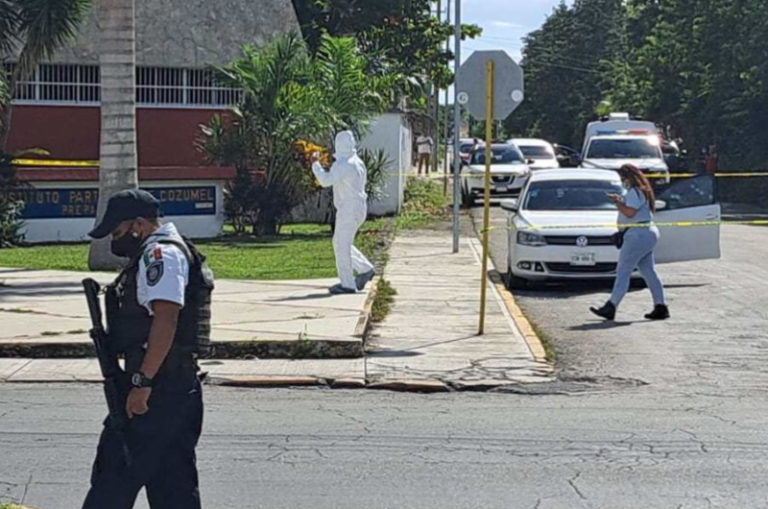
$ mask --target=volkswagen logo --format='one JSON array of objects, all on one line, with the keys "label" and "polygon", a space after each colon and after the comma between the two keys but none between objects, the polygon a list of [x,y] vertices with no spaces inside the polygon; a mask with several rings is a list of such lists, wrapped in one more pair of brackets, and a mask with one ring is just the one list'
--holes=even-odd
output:
[{"label": "volkswagen logo", "polygon": [[578,236],[576,240],[576,245],[579,247],[587,247],[589,243],[588,238],[585,236]]}]

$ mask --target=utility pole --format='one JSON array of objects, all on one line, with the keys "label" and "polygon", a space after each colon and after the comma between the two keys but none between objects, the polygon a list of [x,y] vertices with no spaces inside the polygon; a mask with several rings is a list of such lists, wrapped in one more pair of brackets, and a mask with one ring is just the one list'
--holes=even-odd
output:
[{"label": "utility pole", "polygon": [[[429,171],[436,172],[438,171],[438,161],[441,150],[440,121],[440,113],[439,102],[440,91],[437,83],[433,82],[433,109],[434,142],[434,150],[431,163],[432,167]],[[438,22],[442,22],[442,0],[437,0],[437,18]]]},{"label": "utility pole", "polygon": [[[443,168],[444,173],[443,186],[443,192],[444,196],[447,196],[448,183],[449,179],[448,175],[449,171],[449,153],[448,148],[449,126],[449,114],[448,110],[449,98],[449,87],[446,87],[444,97],[444,131],[445,149],[443,152],[444,161]],[[451,21],[451,0],[447,0],[446,13],[446,20],[449,24]],[[450,40],[446,40],[446,52],[450,51]]]},{"label": "utility pole", "polygon": [[[454,84],[454,158],[453,162],[454,176],[453,219],[453,253],[459,253],[459,232],[460,226],[459,221],[460,217],[460,175],[461,165],[459,149],[460,139],[461,115],[460,105],[458,99],[458,87]],[[459,71],[461,64],[461,0],[456,0],[455,11],[455,75],[458,76]]]}]

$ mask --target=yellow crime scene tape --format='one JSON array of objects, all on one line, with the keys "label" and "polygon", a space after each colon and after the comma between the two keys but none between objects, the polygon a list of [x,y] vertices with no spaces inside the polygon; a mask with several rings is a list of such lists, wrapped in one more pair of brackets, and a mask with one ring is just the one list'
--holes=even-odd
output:
[{"label": "yellow crime scene tape", "polygon": [[[12,160],[12,164],[19,166],[48,167],[98,167],[100,163],[98,160],[64,160],[44,159],[18,158]],[[698,173],[673,173],[669,174],[659,173],[647,174],[646,178],[689,178],[707,175],[711,175],[717,178],[723,178],[768,177],[768,172],[722,172],[714,174]],[[407,172],[388,172],[389,175],[422,176],[413,171]],[[436,172],[432,172],[423,176],[437,178],[446,175],[444,171],[439,170]],[[446,174],[450,177],[454,176],[452,169]],[[604,169],[602,168],[581,168],[584,169]],[[577,170],[580,168],[573,168],[572,169]]]},{"label": "yellow crime scene tape", "polygon": [[63,167],[67,168],[78,167],[86,167],[90,168],[99,166],[99,161],[95,160],[60,160],[19,158],[12,160],[12,164],[17,166],[34,167]]},{"label": "yellow crime scene tape", "polygon": [[[747,225],[768,226],[768,219],[755,219],[751,220],[715,220],[693,221],[661,222],[653,222],[652,225],[658,227],[699,227],[729,225]],[[648,223],[638,224],[602,223],[604,224],[597,224],[584,225],[576,224],[548,225],[541,226],[533,225],[524,228],[524,231],[536,231],[566,229],[592,229],[613,228],[617,229],[642,228],[650,227]],[[511,227],[490,227],[487,231],[511,230]],[[480,230],[481,234],[484,231]]]},{"label": "yellow crime scene tape", "polygon": [[703,173],[672,173],[668,175],[661,173],[646,174],[646,178],[690,178],[702,176],[712,176],[718,178],[730,178],[737,177],[741,178],[748,177],[768,177],[768,172],[736,172],[732,173],[728,172],[729,173],[717,173],[713,174]]}]

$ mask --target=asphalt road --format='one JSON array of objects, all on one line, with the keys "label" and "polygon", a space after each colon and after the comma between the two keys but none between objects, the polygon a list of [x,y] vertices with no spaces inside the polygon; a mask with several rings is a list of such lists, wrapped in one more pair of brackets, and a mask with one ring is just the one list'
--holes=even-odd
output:
[{"label": "asphalt road", "polygon": [[[761,394],[768,383],[768,294],[765,290],[768,279],[768,227],[725,225],[721,232],[722,259],[717,260],[660,265],[660,274],[667,290],[672,319],[664,322],[646,322],[642,316],[653,307],[648,290],[633,290],[621,306],[615,323],[605,323],[590,314],[587,307],[604,303],[610,294],[610,284],[557,285],[534,291],[515,292],[518,303],[533,322],[551,338],[558,356],[558,367],[562,379],[617,379],[652,385],[658,390],[694,395],[701,393],[744,397]],[[499,271],[506,272],[507,239],[505,229],[496,229],[491,233],[491,255]],[[492,225],[505,227],[506,212],[495,206],[492,210]],[[482,209],[476,208],[469,212],[477,225],[482,223]]]},{"label": "asphalt road", "polygon": [[[768,367],[768,295],[768,228],[726,227],[723,231],[723,260],[663,266],[661,274],[669,290],[673,320],[656,324],[637,320],[649,306],[647,291],[632,292],[613,326],[591,319],[586,306],[604,301],[609,289],[604,285],[521,293],[516,296],[526,312],[552,339],[558,354],[559,382],[527,388],[526,393],[461,393],[425,395],[369,391],[206,389],[206,424],[198,455],[205,508],[540,508],[765,508],[768,504],[765,469],[768,446]],[[103,411],[99,386],[0,384],[0,501],[20,501],[46,509],[78,508],[85,493]],[[498,261],[504,260],[504,240],[496,233],[493,254]],[[500,210],[494,209],[495,220],[504,220]]]},{"label": "asphalt road", "polygon": [[[764,481],[768,436],[764,421],[768,404],[764,396],[723,398],[713,395],[686,396],[661,394],[646,387],[602,387],[566,395],[531,395],[475,393],[420,395],[369,391],[209,389],[206,394],[207,420],[198,455],[204,506],[217,509],[268,508],[623,508],[765,508],[768,496]],[[20,501],[46,509],[78,509],[84,496],[102,414],[99,386],[3,384],[0,393],[0,501]],[[146,509],[143,494],[137,508]]]}]

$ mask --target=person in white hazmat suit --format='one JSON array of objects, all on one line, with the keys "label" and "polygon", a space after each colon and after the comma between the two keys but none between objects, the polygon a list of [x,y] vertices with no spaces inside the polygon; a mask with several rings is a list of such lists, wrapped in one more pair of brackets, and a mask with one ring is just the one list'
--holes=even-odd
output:
[{"label": "person in white hazmat suit", "polygon": [[337,211],[333,241],[338,275],[341,283],[330,288],[330,293],[335,294],[355,293],[363,289],[374,276],[374,266],[353,244],[358,229],[365,222],[367,215],[367,195],[365,190],[367,178],[367,172],[364,164],[357,154],[355,135],[350,131],[344,131],[337,134],[335,141],[335,162],[327,172],[319,162],[319,155],[314,153],[312,171],[322,187],[333,187],[334,205]]}]

